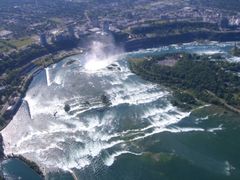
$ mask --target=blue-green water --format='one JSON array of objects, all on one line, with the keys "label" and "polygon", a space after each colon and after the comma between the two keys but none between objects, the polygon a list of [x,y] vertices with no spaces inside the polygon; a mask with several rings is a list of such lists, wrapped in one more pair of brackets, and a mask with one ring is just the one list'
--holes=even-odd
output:
[{"label": "blue-green water", "polygon": [[[211,179],[222,180],[240,179],[240,125],[240,119],[239,115],[211,105],[196,109],[192,112],[185,112],[171,105],[171,91],[163,86],[150,83],[143,80],[129,71],[126,61],[126,56],[139,57],[168,52],[184,51],[202,53],[223,53],[229,61],[239,61],[239,58],[232,57],[228,52],[234,45],[230,43],[216,43],[202,44],[192,43],[179,46],[172,46],[139,51],[115,57],[109,56],[98,49],[97,53],[92,52],[84,56],[80,55],[69,58],[45,70],[35,77],[26,95],[24,102],[13,120],[6,129],[2,132],[5,145],[5,154],[20,154],[37,163],[42,169],[46,175],[46,179],[55,179],[110,180],[114,179],[119,180],[171,179],[176,180]],[[101,102],[101,97],[105,93],[113,104],[107,107]],[[64,112],[64,104],[69,104],[71,108],[69,113]],[[65,64],[70,60],[76,60],[72,65]],[[108,69],[109,65],[113,68]]]},{"label": "blue-green water", "polygon": [[2,168],[4,175],[4,176],[7,180],[10,179],[15,179],[32,180],[41,180],[41,177],[27,165],[18,159],[13,158],[11,159],[5,160],[2,164]]}]

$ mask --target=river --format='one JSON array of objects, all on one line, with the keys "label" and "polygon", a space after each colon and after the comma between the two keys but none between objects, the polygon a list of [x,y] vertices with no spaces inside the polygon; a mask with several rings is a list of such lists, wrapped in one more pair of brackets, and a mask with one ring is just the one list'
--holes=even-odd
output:
[{"label": "river", "polygon": [[[240,179],[240,141],[239,137],[240,133],[240,116],[233,113],[212,105],[203,106],[190,112],[185,112],[173,106],[170,102],[172,96],[170,90],[163,86],[147,82],[129,71],[126,59],[130,57],[140,57],[155,54],[180,51],[211,54],[222,53],[231,61],[240,61],[240,59],[228,54],[234,43],[220,43],[212,42],[207,44],[190,43],[181,45],[174,45],[152,49],[141,50],[129,53],[110,54],[105,52],[100,48],[86,54],[69,57],[60,62],[45,69],[34,78],[26,94],[23,103],[11,122],[2,132],[4,143],[4,150],[7,155],[15,154],[24,156],[28,159],[37,163],[45,174],[47,179],[109,180],[171,179]],[[104,95],[110,99],[111,105],[104,104],[100,98]],[[3,163],[3,170],[8,171],[9,163]],[[65,112],[64,107],[67,103],[70,107],[70,112]],[[33,172],[29,170],[29,176]],[[15,162],[10,167],[15,166]]]}]

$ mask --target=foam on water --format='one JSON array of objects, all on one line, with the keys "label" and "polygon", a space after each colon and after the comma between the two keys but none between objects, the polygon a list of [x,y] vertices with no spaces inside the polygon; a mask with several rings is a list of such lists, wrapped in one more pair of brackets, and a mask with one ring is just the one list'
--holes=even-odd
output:
[{"label": "foam on water", "polygon": [[222,126],[224,126],[222,124],[220,125],[219,126],[215,128],[210,128],[206,130],[209,132],[211,132],[220,131],[224,129]]},{"label": "foam on water", "polygon": [[229,58],[229,61],[232,62],[240,62],[240,57],[233,57]]},{"label": "foam on water", "polygon": [[110,155],[105,159],[104,160],[104,164],[107,166],[111,166],[114,162],[117,157],[124,154],[140,155],[143,153],[134,153],[130,151],[119,151],[117,152],[116,152]]},{"label": "foam on water", "polygon": [[210,55],[222,53],[224,52],[220,50],[202,50],[200,51],[196,51],[196,53],[202,55],[203,54]]}]

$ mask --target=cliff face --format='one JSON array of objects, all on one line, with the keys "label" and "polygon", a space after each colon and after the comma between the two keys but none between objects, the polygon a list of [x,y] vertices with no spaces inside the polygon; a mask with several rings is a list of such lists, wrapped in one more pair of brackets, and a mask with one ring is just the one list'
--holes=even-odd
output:
[{"label": "cliff face", "polygon": [[1,133],[0,134],[0,160],[1,162],[4,158],[4,154],[3,143],[3,139]]},{"label": "cliff face", "polygon": [[221,42],[234,41],[239,41],[240,39],[240,32],[214,32],[208,31],[210,32],[203,32],[199,31],[201,32],[193,32],[176,35],[170,35],[158,37],[151,38],[147,38],[132,40],[125,42],[124,47],[126,51],[131,51],[141,49],[151,48],[158,47],[163,45],[167,45],[181,43],[186,43],[199,40],[219,41]]}]

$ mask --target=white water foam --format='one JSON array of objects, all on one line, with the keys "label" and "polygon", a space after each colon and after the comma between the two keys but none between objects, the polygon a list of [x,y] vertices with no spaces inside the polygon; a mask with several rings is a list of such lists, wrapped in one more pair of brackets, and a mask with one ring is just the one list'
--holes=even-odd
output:
[{"label": "white water foam", "polygon": [[228,61],[230,62],[239,63],[240,61],[240,57],[231,57],[233,58],[229,58]]},{"label": "white water foam", "polygon": [[210,128],[206,130],[209,132],[215,133],[213,132],[217,131],[220,131],[224,129],[222,124],[220,125],[219,126],[215,128]]},{"label": "white water foam", "polygon": [[124,154],[140,155],[142,155],[142,153],[134,153],[130,151],[120,151],[116,152],[110,155],[105,159],[104,160],[104,164],[107,166],[111,166],[114,162],[117,157]]}]

